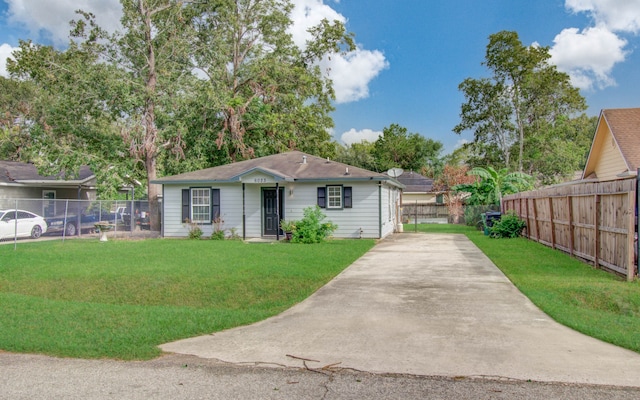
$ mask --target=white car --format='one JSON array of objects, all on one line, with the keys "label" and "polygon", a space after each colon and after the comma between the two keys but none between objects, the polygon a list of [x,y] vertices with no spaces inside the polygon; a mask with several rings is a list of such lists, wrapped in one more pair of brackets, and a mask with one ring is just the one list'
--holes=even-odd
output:
[{"label": "white car", "polygon": [[37,215],[31,212],[22,210],[0,210],[0,239],[4,239],[18,237],[30,237],[36,239],[38,238],[47,231],[47,224],[43,217]]}]

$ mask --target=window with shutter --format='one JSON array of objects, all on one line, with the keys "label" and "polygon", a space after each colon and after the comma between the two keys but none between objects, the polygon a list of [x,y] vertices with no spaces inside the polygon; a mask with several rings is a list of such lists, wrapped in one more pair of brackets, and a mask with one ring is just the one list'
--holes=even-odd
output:
[{"label": "window with shutter", "polygon": [[344,208],[352,208],[352,187],[344,187],[343,190],[344,204]]},{"label": "window with shutter", "polygon": [[182,221],[183,223],[191,219],[190,214],[190,190],[188,189],[183,189],[182,192]]},{"label": "window with shutter", "polygon": [[318,187],[317,190],[317,205],[321,208],[326,208],[326,188],[324,187]]},{"label": "window with shutter", "polygon": [[210,224],[215,219],[219,218],[221,214],[220,193],[220,189],[200,188],[182,189],[182,221],[184,222],[188,220],[195,223],[204,224]]}]

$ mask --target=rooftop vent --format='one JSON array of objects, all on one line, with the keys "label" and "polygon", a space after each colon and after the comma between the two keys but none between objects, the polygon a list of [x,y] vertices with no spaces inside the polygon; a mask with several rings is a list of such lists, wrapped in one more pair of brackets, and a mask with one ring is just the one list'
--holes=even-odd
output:
[{"label": "rooftop vent", "polygon": [[303,155],[302,160],[302,164],[307,164],[307,156],[305,155]]}]

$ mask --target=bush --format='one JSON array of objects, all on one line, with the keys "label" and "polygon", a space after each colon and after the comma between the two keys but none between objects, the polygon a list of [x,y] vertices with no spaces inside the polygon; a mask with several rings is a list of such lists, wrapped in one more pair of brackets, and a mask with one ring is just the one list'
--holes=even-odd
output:
[{"label": "bush", "polygon": [[292,222],[294,229],[292,232],[291,243],[304,243],[308,244],[313,243],[319,243],[323,241],[333,233],[337,229],[337,225],[330,222],[321,223],[325,217],[320,208],[317,206],[309,207],[304,209],[304,217],[299,221]]},{"label": "bush", "polygon": [[188,237],[191,239],[200,239],[202,236],[203,232],[199,225],[196,223],[192,222],[188,219],[186,219],[185,222],[189,230]]},{"label": "bush", "polygon": [[210,237],[211,240],[224,240],[225,238],[225,231],[223,230],[217,230],[213,231]]},{"label": "bush", "polygon": [[523,230],[526,226],[526,222],[522,220],[514,213],[510,211],[510,213],[503,215],[499,221],[496,221],[490,229],[489,234],[491,238],[515,238],[520,236]]}]

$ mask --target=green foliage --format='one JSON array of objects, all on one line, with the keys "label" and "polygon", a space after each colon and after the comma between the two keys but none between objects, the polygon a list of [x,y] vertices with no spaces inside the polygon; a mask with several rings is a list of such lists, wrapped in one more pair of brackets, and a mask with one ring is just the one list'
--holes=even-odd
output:
[{"label": "green foliage", "polygon": [[[550,56],[548,47],[523,45],[516,32],[503,31],[490,35],[484,63],[491,73],[490,77],[477,79],[467,78],[458,86],[466,98],[461,107],[461,121],[453,130],[459,134],[471,129],[474,133],[474,146],[477,154],[485,159],[477,160],[482,164],[496,164],[523,172],[526,164],[533,166],[536,137],[548,137],[548,129],[559,119],[565,118],[586,108],[585,101],[577,88],[571,86],[569,76],[565,73],[559,72],[555,66],[549,63]],[[530,169],[531,173],[537,174],[536,169]],[[515,155],[515,162],[511,159]]]},{"label": "green foliage", "polygon": [[225,240],[225,234],[224,230],[214,230],[211,235],[210,238],[212,240]]},{"label": "green foliage", "polygon": [[489,235],[492,238],[514,238],[519,237],[522,233],[523,229],[526,228],[526,222],[522,220],[514,213],[508,213],[501,216],[500,220],[494,222],[492,227],[490,228]]},{"label": "green foliage", "polygon": [[196,148],[192,149],[205,158],[213,146],[234,161],[281,152],[293,148],[322,156],[333,156],[334,150],[328,130],[334,125],[330,116],[334,94],[331,81],[324,75],[316,63],[328,54],[355,49],[355,43],[342,22],[323,20],[309,30],[311,37],[304,52],[294,44],[290,33],[292,2],[280,0],[241,0],[230,2],[196,2],[186,7],[193,12],[193,60],[195,67],[206,73],[206,85],[197,85],[195,99],[198,110],[191,113],[192,119],[185,119],[193,128],[186,131]]},{"label": "green foliage", "polygon": [[[334,125],[330,115],[334,94],[331,82],[316,63],[330,52],[355,50],[353,39],[340,21],[322,21],[310,31],[312,37],[305,53],[295,45],[290,34],[292,2],[285,0],[247,0],[208,2],[144,1],[122,0],[122,29],[111,36],[97,26],[93,15],[80,11],[72,26],[71,39],[65,51],[22,41],[14,59],[7,64],[12,80],[1,80],[0,85],[10,96],[0,96],[0,105],[6,104],[13,115],[25,117],[23,125],[4,128],[0,120],[0,153],[9,158],[35,162],[46,174],[64,171],[71,176],[85,163],[97,174],[100,196],[112,197],[118,188],[137,180],[145,183],[138,193],[147,188],[153,227],[156,223],[158,186],[147,183],[157,177],[284,151],[294,148],[322,156],[334,156],[335,147],[327,130]],[[27,101],[27,107],[18,115],[18,99]],[[193,70],[199,70],[201,79],[194,77]]]},{"label": "green foliage", "polygon": [[297,221],[293,221],[281,220],[280,223],[280,228],[285,232],[289,232],[289,233],[293,232],[296,228]]},{"label": "green foliage", "polygon": [[472,194],[467,200],[467,204],[472,205],[499,205],[503,195],[511,194],[530,189],[533,187],[532,179],[529,175],[518,172],[510,172],[505,168],[497,170],[489,166],[485,168],[481,167],[476,167],[470,170],[468,174],[479,178],[476,183],[470,184],[462,184],[454,186],[453,190],[457,192],[466,192]]},{"label": "green foliage", "polygon": [[337,229],[337,226],[331,222],[322,222],[326,217],[322,212],[320,208],[317,205],[312,207],[308,207],[303,210],[304,215],[302,219],[298,221],[292,221],[291,223],[293,227],[291,242],[294,243],[299,243],[310,244],[323,242],[327,238]]},{"label": "green foliage", "polygon": [[144,241],[114,240],[104,243],[88,240],[59,242],[55,241],[19,244],[17,251],[11,246],[0,246],[0,302],[2,309],[0,316],[0,349],[6,351],[43,354],[76,358],[151,359],[160,355],[160,344],[249,324],[277,314],[300,302],[326,283],[372,247],[374,240],[332,241],[309,247],[302,251],[296,246],[279,243],[267,246],[234,241],[148,240]]},{"label": "green foliage", "polygon": [[537,133],[526,138],[524,169],[532,173],[538,182],[544,185],[550,185],[571,180],[576,172],[583,170],[595,131],[598,117],[588,117],[583,114],[577,117],[571,118],[564,116],[559,117],[545,129],[541,129]]},{"label": "green foliage", "polygon": [[188,235],[189,239],[193,239],[197,240],[202,238],[203,232],[199,225],[196,223],[192,222],[188,219],[184,221],[187,226],[189,231]]},{"label": "green foliage", "polygon": [[430,163],[433,167],[441,163],[439,155],[442,150],[443,146],[441,142],[426,138],[418,133],[408,133],[406,128],[396,124],[393,124],[383,129],[383,135],[378,138],[374,144],[372,153],[376,161],[376,171],[380,172],[397,167],[407,170],[419,171],[426,165]]},{"label": "green foliage", "polygon": [[468,205],[464,207],[464,220],[466,225],[474,227],[477,229],[482,229],[483,225],[482,214],[487,212],[494,211],[498,211],[499,207],[495,205]]},{"label": "green foliage", "polygon": [[335,160],[339,162],[361,168],[372,171],[379,171],[378,163],[374,155],[374,144],[364,140],[358,143],[353,143],[348,146],[337,145],[337,150]]}]

